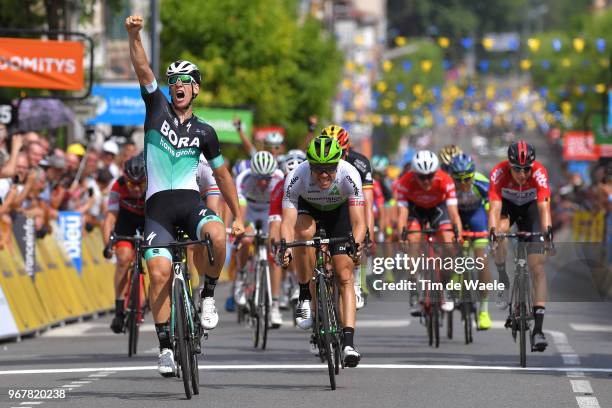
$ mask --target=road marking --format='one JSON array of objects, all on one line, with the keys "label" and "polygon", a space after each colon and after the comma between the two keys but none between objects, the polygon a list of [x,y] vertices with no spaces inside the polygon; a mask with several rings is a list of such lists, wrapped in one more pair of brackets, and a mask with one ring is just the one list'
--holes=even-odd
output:
[{"label": "road marking", "polygon": [[89,384],[93,381],[74,381],[70,384]]},{"label": "road marking", "polygon": [[570,380],[570,383],[572,387],[573,393],[593,394],[593,390],[591,385],[589,381],[587,380]]},{"label": "road marking", "polygon": [[361,320],[357,319],[356,326],[358,329],[367,328],[393,328],[406,327],[410,325],[411,321],[410,319],[386,320]]},{"label": "road marking", "polygon": [[67,384],[68,385],[63,385],[62,388],[77,388],[82,386],[77,384],[75,385],[73,385]]},{"label": "road marking", "polygon": [[572,329],[576,331],[587,332],[605,332],[612,333],[612,325],[585,324],[579,323],[570,323],[569,325]]},{"label": "road marking", "polygon": [[561,356],[565,365],[580,365],[580,360],[577,354],[562,354]]},{"label": "road marking", "polygon": [[576,398],[579,408],[599,408],[600,406],[596,397],[590,396],[578,396]]},{"label": "road marking", "polygon": [[578,371],[574,371],[572,372],[567,372],[567,377],[574,378],[584,378],[585,376],[586,375],[582,372]]},{"label": "road marking", "polygon": [[[39,405],[43,403],[40,401],[30,401],[28,402],[21,402],[20,405]],[[23,408],[25,407],[20,407]]]},{"label": "road marking", "polygon": [[[512,371],[537,372],[554,372],[575,373],[577,368],[571,367],[528,367],[524,368],[513,366],[467,365],[436,365],[414,364],[361,364],[356,368],[365,369],[417,369],[450,370]],[[0,371],[0,375],[39,374],[76,373],[83,372],[95,372],[88,377],[106,377],[109,371],[118,372],[143,371],[157,370],[157,366],[122,366],[124,367],[84,368],[42,369],[8,370]],[[320,369],[327,368],[327,365],[319,364],[247,364],[243,365],[199,365],[199,369],[210,371],[222,370],[229,371],[234,370],[238,371],[243,370],[299,370]],[[612,373],[612,368],[596,368],[580,367],[580,372],[587,373]]]}]

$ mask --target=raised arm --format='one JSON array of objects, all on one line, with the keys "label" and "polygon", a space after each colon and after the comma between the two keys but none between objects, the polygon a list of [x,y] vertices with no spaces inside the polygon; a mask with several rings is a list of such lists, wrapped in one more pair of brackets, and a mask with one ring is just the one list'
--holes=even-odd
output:
[{"label": "raised arm", "polygon": [[142,16],[134,15],[126,18],[125,25],[128,35],[131,61],[137,76],[139,82],[141,86],[147,86],[154,82],[155,78],[153,72],[150,67],[142,42],[140,35],[140,31],[144,24]]}]

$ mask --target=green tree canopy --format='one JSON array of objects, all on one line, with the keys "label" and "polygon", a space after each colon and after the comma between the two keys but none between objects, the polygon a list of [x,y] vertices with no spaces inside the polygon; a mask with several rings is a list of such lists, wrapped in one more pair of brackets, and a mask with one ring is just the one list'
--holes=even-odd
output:
[{"label": "green tree canopy", "polygon": [[161,34],[162,60],[166,64],[179,58],[189,59],[198,65],[203,75],[200,97],[195,101],[196,105],[228,107],[241,106],[255,109],[255,125],[281,125],[287,129],[290,144],[297,145],[298,139],[306,133],[307,119],[309,115],[328,116],[330,109],[330,102],[336,90],[342,65],[342,58],[337,50],[333,39],[326,35],[319,21],[308,19],[302,24],[298,24],[295,2],[278,0],[227,0],[215,2],[200,0],[186,2],[178,0],[163,0],[161,11],[163,29]]}]

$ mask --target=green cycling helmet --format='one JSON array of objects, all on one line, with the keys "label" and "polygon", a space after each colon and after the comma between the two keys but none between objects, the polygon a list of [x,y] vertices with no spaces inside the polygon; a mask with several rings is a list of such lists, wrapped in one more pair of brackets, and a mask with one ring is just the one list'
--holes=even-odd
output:
[{"label": "green cycling helmet", "polygon": [[337,139],[327,136],[320,136],[313,139],[309,144],[306,155],[309,163],[314,164],[336,164],[340,161],[343,152]]}]

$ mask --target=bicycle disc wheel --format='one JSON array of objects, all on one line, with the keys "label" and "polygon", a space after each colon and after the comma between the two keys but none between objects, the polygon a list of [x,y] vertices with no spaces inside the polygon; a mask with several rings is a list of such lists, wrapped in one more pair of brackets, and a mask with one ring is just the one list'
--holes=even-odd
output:
[{"label": "bicycle disc wheel", "polygon": [[141,289],[140,284],[140,274],[135,274],[134,270],[131,271],[130,304],[127,323],[129,332],[128,347],[128,356],[131,357],[137,353],[137,349],[139,330],[139,316],[138,318],[140,307],[140,293]]},{"label": "bicycle disc wheel", "polygon": [[185,313],[185,308],[183,294],[183,285],[182,281],[178,280],[175,283],[173,297],[174,297],[175,329],[175,351],[179,365],[176,370],[180,370],[183,381],[185,392],[187,399],[191,399],[191,371],[190,367],[191,357],[189,351],[188,341],[189,343],[187,324]]},{"label": "bicycle disc wheel", "polygon": [[439,302],[435,302],[432,306],[432,321],[433,333],[435,348],[439,347],[440,338],[439,337],[440,319],[441,311]]},{"label": "bicycle disc wheel", "polygon": [[269,272],[268,267],[263,260],[260,267],[261,274],[260,293],[260,299],[259,299],[261,307],[262,331],[261,346],[262,350],[266,350],[268,332],[270,325],[270,306],[268,290],[267,277],[269,276]]},{"label": "bicycle disc wheel", "polygon": [[324,346],[325,358],[327,362],[331,389],[336,390],[335,372],[334,361],[335,363],[334,354],[333,336],[331,334],[331,328],[328,304],[329,299],[325,280],[321,275],[317,279],[317,289],[319,308],[321,312],[322,333],[321,338]]},{"label": "bicycle disc wheel", "polygon": [[472,335],[471,331],[472,329],[472,325],[471,304],[465,300],[462,304],[462,313],[464,321],[464,332],[465,344],[470,344],[472,341]]}]

